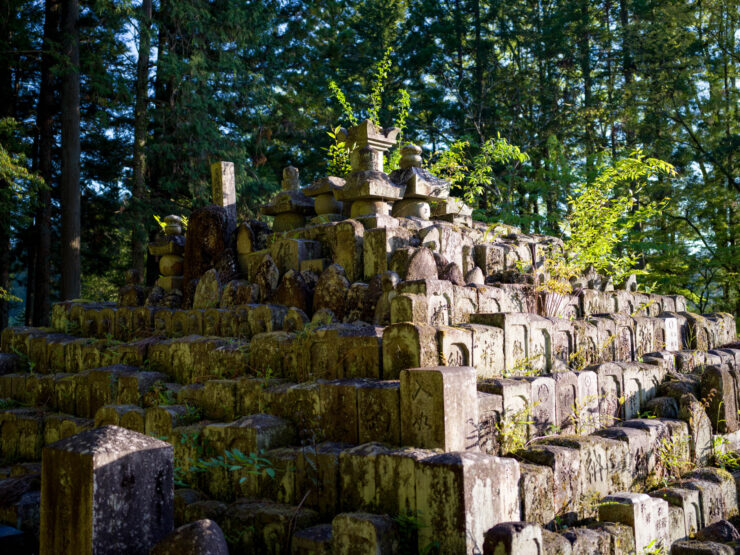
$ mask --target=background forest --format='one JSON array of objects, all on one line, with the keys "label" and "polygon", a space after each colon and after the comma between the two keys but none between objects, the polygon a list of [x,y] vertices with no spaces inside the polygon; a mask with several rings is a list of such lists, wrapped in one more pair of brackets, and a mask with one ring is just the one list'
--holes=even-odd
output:
[{"label": "background forest", "polygon": [[[653,292],[686,294],[699,311],[725,310],[740,318],[740,204],[738,84],[740,10],[736,0],[517,0],[506,2],[475,0],[339,0],[325,1],[259,0],[0,0],[0,286],[22,300],[0,300],[0,322],[46,324],[50,303],[63,298],[113,299],[128,267],[147,268],[145,245],[159,229],[153,215],[184,214],[209,201],[209,163],[220,159],[236,162],[240,216],[255,217],[259,204],[278,187],[281,169],[290,163],[300,168],[303,184],[326,173],[332,128],[349,124],[329,85],[336,82],[354,107],[368,107],[375,65],[392,48],[378,119],[387,126],[396,121],[401,88],[409,92],[410,102],[404,137],[424,146],[427,160],[439,159],[457,140],[470,142],[465,154],[473,159],[486,140],[500,136],[529,156],[519,164],[493,164],[477,193],[478,217],[520,225],[523,231],[559,235],[575,184],[592,179],[599,166],[629,155],[635,149],[674,165],[679,175],[654,179],[637,191],[636,206],[671,199],[650,221],[630,229],[629,244],[643,253],[638,265],[650,270],[640,283]],[[80,244],[81,283],[75,269],[76,244]]]}]

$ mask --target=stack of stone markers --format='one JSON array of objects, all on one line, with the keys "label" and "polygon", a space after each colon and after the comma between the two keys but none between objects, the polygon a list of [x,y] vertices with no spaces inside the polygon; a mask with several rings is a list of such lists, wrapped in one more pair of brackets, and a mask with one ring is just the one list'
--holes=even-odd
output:
[{"label": "stack of stone markers", "polygon": [[516,227],[473,222],[470,208],[450,194],[450,185],[422,168],[420,147],[404,144],[400,169],[386,173],[383,158],[398,134],[367,121],[341,133],[355,147],[347,179],[329,175],[302,189],[296,168],[285,169],[283,189],[265,208],[275,227],[256,220],[235,223],[233,166],[219,165],[213,205],[191,215],[184,241],[177,218],[166,220],[172,228],[153,249],[163,267],[160,289],[146,290],[131,276],[119,303],[64,302],[53,306],[52,328],[12,327],[2,331],[0,366],[0,523],[0,544],[31,553],[41,538],[42,553],[65,552],[63,546],[121,546],[122,552],[145,553],[157,543],[161,554],[178,542],[164,537],[175,526],[190,525],[176,533],[222,553],[224,537],[231,553],[446,553],[733,553],[740,538],[732,524],[738,516],[737,477],[720,468],[740,446],[740,349],[725,348],[737,340],[734,317],[723,313],[700,315],[688,311],[685,298],[614,288],[610,281],[591,274],[578,280],[578,294],[548,299],[538,288],[548,254],[564,246],[556,238],[522,233]]}]

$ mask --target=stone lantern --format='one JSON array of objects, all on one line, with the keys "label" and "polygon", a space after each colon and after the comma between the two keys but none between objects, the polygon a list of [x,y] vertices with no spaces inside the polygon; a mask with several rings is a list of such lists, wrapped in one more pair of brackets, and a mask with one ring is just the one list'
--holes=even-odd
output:
[{"label": "stone lantern", "polygon": [[320,178],[309,186],[304,188],[303,192],[306,196],[314,198],[314,206],[317,216],[313,219],[314,223],[323,223],[342,219],[342,203],[336,199],[335,192],[344,188],[345,180],[339,177],[330,176]]}]

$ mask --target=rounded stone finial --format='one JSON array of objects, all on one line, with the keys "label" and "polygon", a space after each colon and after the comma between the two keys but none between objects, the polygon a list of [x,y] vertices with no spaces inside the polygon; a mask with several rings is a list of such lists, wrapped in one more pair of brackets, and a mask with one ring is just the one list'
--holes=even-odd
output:
[{"label": "rounded stone finial", "polygon": [[289,166],[283,169],[282,186],[282,190],[298,190],[300,186],[299,177],[299,170],[293,166]]},{"label": "rounded stone finial", "polygon": [[402,156],[399,165],[401,169],[406,169],[412,167],[422,167],[422,160],[421,156],[422,148],[411,143],[408,143],[401,148],[401,154]]},{"label": "rounded stone finial", "polygon": [[165,235],[182,235],[182,219],[178,216],[173,214],[167,216],[164,218],[165,226],[164,231]]}]

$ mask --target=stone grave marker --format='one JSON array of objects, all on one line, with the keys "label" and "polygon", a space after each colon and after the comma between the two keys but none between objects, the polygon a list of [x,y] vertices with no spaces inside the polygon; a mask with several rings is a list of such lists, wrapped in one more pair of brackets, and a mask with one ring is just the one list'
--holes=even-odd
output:
[{"label": "stone grave marker", "polygon": [[147,555],[154,545],[173,530],[173,449],[171,445],[160,440],[115,426],[105,426],[83,432],[49,445],[43,451],[42,473],[40,553],[46,555],[91,553],[95,554],[120,553]]}]

